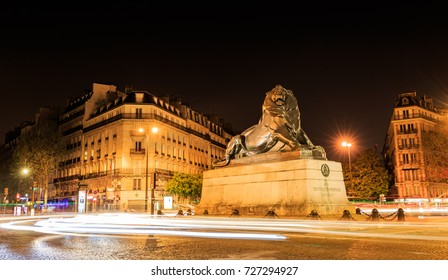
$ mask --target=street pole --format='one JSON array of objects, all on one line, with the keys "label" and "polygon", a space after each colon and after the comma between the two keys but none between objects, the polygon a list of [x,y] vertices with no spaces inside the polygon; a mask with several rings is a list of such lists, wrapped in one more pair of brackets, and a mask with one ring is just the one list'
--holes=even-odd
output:
[{"label": "street pole", "polygon": [[349,144],[348,147],[348,155],[349,167],[350,177],[350,181],[353,188],[352,175],[351,160],[351,155],[350,150],[351,144]]},{"label": "street pole", "polygon": [[[149,140],[148,131],[145,132],[146,136],[146,149],[145,154],[146,158],[145,175],[146,178],[145,183],[145,214],[148,210],[148,179],[149,179],[148,175],[149,151]],[[151,206],[151,215],[154,214],[153,208]]]},{"label": "street pole", "polygon": [[[144,132],[146,137],[146,149],[145,154],[146,158],[145,175],[146,179],[145,182],[145,214],[148,210],[148,201],[149,181],[149,130],[145,131],[146,130],[142,128],[138,128],[139,132],[142,133]],[[154,202],[155,198],[154,194],[155,184],[154,185],[151,189],[150,206],[150,214],[154,216]],[[157,127],[153,127],[151,131],[154,134],[158,132],[158,128]]]},{"label": "street pole", "polygon": [[153,215],[155,211],[155,191],[157,179],[156,177],[157,177],[156,169],[154,168],[153,186],[151,189],[151,214]]},{"label": "street pole", "polygon": [[344,141],[342,144],[343,147],[347,147],[348,155],[349,170],[350,184],[352,188],[352,192],[353,190],[353,185],[352,176],[351,159],[350,149],[352,145],[353,144]]}]

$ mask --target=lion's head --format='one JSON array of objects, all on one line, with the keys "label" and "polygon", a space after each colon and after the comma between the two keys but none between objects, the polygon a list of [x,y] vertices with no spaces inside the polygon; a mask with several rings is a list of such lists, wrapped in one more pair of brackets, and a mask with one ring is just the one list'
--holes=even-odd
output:
[{"label": "lion's head", "polygon": [[278,84],[275,88],[270,91],[266,93],[266,96],[265,103],[270,103],[271,101],[277,105],[278,106],[284,106],[291,97],[294,97],[291,90],[288,90],[279,85]]},{"label": "lion's head", "polygon": [[288,121],[296,122],[300,118],[300,114],[297,101],[291,90],[287,90],[280,85],[278,85],[271,90],[272,91],[267,92],[263,105],[263,113],[267,113],[272,116],[283,116],[287,115]]}]

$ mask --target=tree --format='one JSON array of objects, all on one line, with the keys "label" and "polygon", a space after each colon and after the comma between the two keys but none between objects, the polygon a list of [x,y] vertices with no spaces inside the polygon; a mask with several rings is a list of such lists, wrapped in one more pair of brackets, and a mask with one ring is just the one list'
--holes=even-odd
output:
[{"label": "tree", "polygon": [[435,130],[430,131],[426,131],[422,133],[422,142],[424,159],[426,174],[426,179],[431,182],[438,183],[448,183],[448,128],[440,128]]},{"label": "tree", "polygon": [[177,173],[166,183],[165,188],[167,192],[177,196],[184,199],[189,199],[194,202],[196,202],[200,199],[201,195],[202,187],[202,175],[195,175],[183,173]]},{"label": "tree", "polygon": [[57,132],[57,126],[55,122],[47,121],[36,124],[22,134],[18,143],[13,153],[13,161],[14,163],[12,167],[13,174],[20,178],[20,174],[24,167],[30,168],[30,174],[27,178],[26,186],[24,191],[29,191],[32,187],[31,180],[36,182],[44,189],[44,208],[47,208],[48,187],[49,175],[55,168],[57,154],[59,150],[57,146],[58,133]]},{"label": "tree", "polygon": [[387,170],[383,159],[379,153],[372,149],[363,151],[357,155],[352,162],[352,180],[350,183],[350,175],[346,165],[343,165],[344,174],[346,185],[347,193],[352,196],[359,198],[378,198],[380,194],[387,194],[391,180],[391,176]]}]

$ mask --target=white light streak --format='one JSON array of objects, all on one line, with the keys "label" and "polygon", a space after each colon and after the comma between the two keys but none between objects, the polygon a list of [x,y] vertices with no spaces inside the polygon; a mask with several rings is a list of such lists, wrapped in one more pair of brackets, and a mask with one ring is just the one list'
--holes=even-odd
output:
[{"label": "white light streak", "polygon": [[[161,217],[137,214],[113,214],[91,215],[84,214],[73,217],[41,219],[34,221],[34,225],[29,225],[33,220],[23,220],[1,224],[2,228],[14,230],[25,230],[51,234],[70,235],[101,235],[117,237],[147,235],[176,236],[206,238],[247,239],[280,241],[287,239],[286,234],[293,234],[302,233],[318,235],[327,235],[363,238],[386,238],[448,241],[448,224],[440,223],[432,223],[382,222],[302,220],[287,219],[239,218],[190,217],[186,218]],[[280,234],[270,234],[276,231]],[[417,234],[412,234],[413,229]]]}]

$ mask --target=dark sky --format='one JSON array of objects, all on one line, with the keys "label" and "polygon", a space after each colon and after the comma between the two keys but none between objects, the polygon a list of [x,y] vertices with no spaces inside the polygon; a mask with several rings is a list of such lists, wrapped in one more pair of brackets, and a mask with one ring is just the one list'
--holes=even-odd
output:
[{"label": "dark sky", "polygon": [[106,6],[53,6],[48,8],[27,6],[6,6],[0,12],[0,75],[2,98],[0,109],[0,136],[33,117],[40,106],[64,105],[67,97],[80,94],[84,89],[91,89],[93,83],[113,83],[121,90],[127,85],[159,95],[177,95],[194,108],[205,113],[217,113],[237,130],[243,130],[258,122],[265,93],[278,84],[293,91],[298,100],[302,118],[302,126],[314,144],[324,146],[331,160],[345,160],[346,154],[340,147],[340,137],[346,135],[353,144],[352,152],[375,147],[382,148],[395,98],[401,92],[416,90],[418,95],[431,95],[438,102],[447,102],[448,70],[448,19],[443,8],[428,3],[422,4],[403,3],[353,6],[319,4],[290,6],[278,1],[269,4],[253,3],[234,3],[230,2],[214,3],[207,6],[173,3],[143,6],[110,4]]}]

